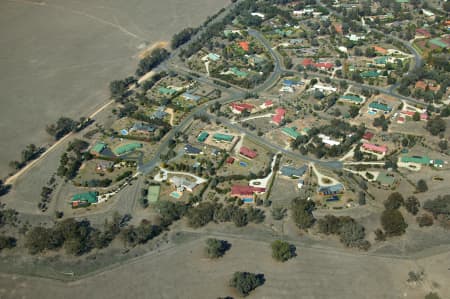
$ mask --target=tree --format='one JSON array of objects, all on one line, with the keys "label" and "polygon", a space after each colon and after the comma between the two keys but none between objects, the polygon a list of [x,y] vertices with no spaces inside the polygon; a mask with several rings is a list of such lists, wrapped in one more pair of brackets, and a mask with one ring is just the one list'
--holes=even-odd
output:
[{"label": "tree", "polygon": [[416,197],[412,196],[405,201],[404,205],[407,211],[413,215],[415,215],[417,214],[419,210],[420,204],[419,200]]},{"label": "tree", "polygon": [[2,196],[8,193],[11,187],[11,185],[5,185],[3,181],[1,179],[0,182],[0,196]]},{"label": "tree", "polygon": [[425,202],[423,208],[428,211],[432,213],[435,218],[436,218],[440,215],[442,215],[449,219],[450,219],[450,195],[446,195],[444,196],[439,196],[433,200],[429,200]]},{"label": "tree", "polygon": [[[437,293],[432,292],[428,293],[425,297],[425,299],[439,299],[441,298]],[[449,1],[448,3],[450,3]]]},{"label": "tree", "polygon": [[420,121],[420,113],[416,111],[413,116],[413,118],[412,116],[413,121]]},{"label": "tree", "polygon": [[275,260],[279,261],[284,262],[290,259],[296,255],[295,250],[296,252],[296,249],[294,245],[290,244],[287,242],[279,240],[275,240],[277,241],[272,242],[271,246],[272,250],[272,256]]},{"label": "tree", "polygon": [[404,200],[402,195],[398,192],[393,192],[395,193],[391,193],[386,201],[384,201],[384,203],[385,209],[389,210],[390,209],[397,209],[401,207],[404,203]]},{"label": "tree", "polygon": [[418,192],[426,192],[428,189],[428,187],[425,180],[421,179],[417,182],[417,184],[416,188]]},{"label": "tree", "polygon": [[387,236],[398,236],[404,234],[407,227],[407,225],[401,213],[401,212],[396,209],[388,209],[384,211],[383,212],[381,216],[381,223],[384,230]]},{"label": "tree", "polygon": [[419,227],[432,226],[434,222],[433,217],[427,214],[422,214],[424,215],[417,216],[416,220],[419,226]]},{"label": "tree", "polygon": [[242,227],[247,225],[248,223],[248,217],[246,211],[242,209],[237,209],[234,213],[232,219],[234,224],[238,227]]},{"label": "tree", "polygon": [[272,211],[272,216],[274,220],[282,220],[286,214],[286,209],[282,208],[273,208]]},{"label": "tree", "polygon": [[194,33],[195,33],[195,30],[192,28],[186,28],[181,31],[173,36],[171,42],[171,48],[174,49],[175,49],[189,41]]},{"label": "tree", "polygon": [[264,275],[262,274],[257,274],[246,272],[235,272],[231,280],[230,281],[230,286],[236,288],[239,293],[243,296],[248,296],[251,291],[264,284],[265,280]]},{"label": "tree", "polygon": [[17,241],[14,237],[6,236],[1,235],[0,238],[0,251],[4,249],[10,249],[16,246],[16,241]]},{"label": "tree", "polygon": [[426,129],[434,136],[438,135],[440,133],[445,131],[446,129],[446,122],[438,116],[432,119],[431,119],[427,122]]},{"label": "tree", "polygon": [[315,220],[315,219],[312,213],[315,207],[314,202],[303,199],[298,198],[293,200],[291,207],[293,219],[297,226],[301,229],[305,229],[309,228],[314,224]]},{"label": "tree", "polygon": [[215,239],[211,238],[206,240],[206,246],[205,250],[208,257],[211,258],[217,258],[222,257],[231,246],[227,241],[223,240]]}]

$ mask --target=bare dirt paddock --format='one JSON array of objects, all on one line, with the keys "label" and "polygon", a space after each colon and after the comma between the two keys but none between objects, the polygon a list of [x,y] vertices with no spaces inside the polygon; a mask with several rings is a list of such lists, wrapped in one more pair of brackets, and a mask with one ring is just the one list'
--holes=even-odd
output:
[{"label": "bare dirt paddock", "polygon": [[68,0],[0,0],[0,10],[2,14],[0,20],[0,88],[2,92],[0,96],[0,131],[2,132],[0,160],[0,179],[9,173],[8,162],[19,159],[21,150],[29,143],[42,145],[50,141],[45,132],[45,126],[63,115],[75,118],[88,115],[107,102],[108,93],[107,88],[110,81],[132,75],[137,65],[139,52],[149,45],[162,40],[169,40],[173,34],[185,27],[198,25],[221,8],[229,4],[229,0],[151,0],[147,1],[133,0],[126,1],[114,0],[109,1],[97,0],[84,1]]},{"label": "bare dirt paddock", "polygon": [[[444,298],[448,298],[449,287],[445,283],[448,278],[448,261],[450,253],[443,254],[417,261],[370,256],[356,252],[315,248],[298,248],[298,256],[285,263],[276,262],[270,257],[271,253],[269,243],[249,240],[227,239],[232,245],[230,251],[221,259],[214,261],[204,258],[203,250],[204,240],[200,239],[177,246],[156,254],[141,258],[123,266],[74,282],[67,283],[44,279],[0,274],[0,298],[100,298],[158,298],[209,299],[224,296],[240,297],[226,285],[234,271],[251,271],[265,274],[266,283],[254,291],[248,298],[260,298],[345,299],[412,298],[422,299],[433,285]],[[406,282],[408,271],[420,269],[425,270],[425,278],[423,283],[413,286]]]}]

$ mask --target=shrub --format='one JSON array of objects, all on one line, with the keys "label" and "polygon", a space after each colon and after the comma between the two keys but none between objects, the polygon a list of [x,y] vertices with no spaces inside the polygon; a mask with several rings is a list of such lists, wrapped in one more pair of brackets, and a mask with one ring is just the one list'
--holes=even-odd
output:
[{"label": "shrub", "polygon": [[217,258],[222,257],[231,246],[230,245],[227,241],[223,240],[215,239],[211,238],[206,240],[206,246],[205,250],[208,257],[211,258]]},{"label": "shrub", "polygon": [[381,223],[385,232],[387,236],[398,236],[404,234],[407,227],[407,225],[400,211],[399,211],[395,209],[390,209],[383,211],[383,212],[381,216]]},{"label": "shrub", "polygon": [[230,286],[236,288],[239,293],[244,297],[259,286],[263,285],[265,281],[264,275],[262,274],[257,274],[246,272],[235,272],[231,280],[230,281]]},{"label": "shrub", "polygon": [[416,218],[417,224],[418,222],[419,227],[432,226],[434,222],[433,217],[427,214],[422,214],[424,215],[417,216]]},{"label": "shrub", "polygon": [[284,262],[295,256],[297,254],[295,253],[296,249],[295,246],[284,241],[279,240],[275,240],[277,241],[272,242],[271,246],[272,250],[272,256],[275,260],[279,261]]}]

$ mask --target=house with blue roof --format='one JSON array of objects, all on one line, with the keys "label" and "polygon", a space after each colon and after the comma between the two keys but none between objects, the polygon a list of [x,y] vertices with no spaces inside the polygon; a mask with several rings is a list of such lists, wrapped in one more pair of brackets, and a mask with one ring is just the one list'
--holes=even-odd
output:
[{"label": "house with blue roof", "polygon": [[339,184],[341,183],[338,184],[329,186],[319,186],[317,191],[319,194],[320,195],[324,196],[333,195],[342,194],[344,190],[344,188],[343,184]]},{"label": "house with blue roof", "polygon": [[292,178],[299,178],[303,176],[306,172],[307,170],[307,166],[305,165],[301,167],[297,168],[297,167],[285,165],[280,168],[279,173],[283,176],[289,177]]},{"label": "house with blue roof", "polygon": [[186,92],[181,95],[184,99],[194,101],[196,102],[200,100],[201,98],[200,96],[194,95],[190,93],[188,93]]}]

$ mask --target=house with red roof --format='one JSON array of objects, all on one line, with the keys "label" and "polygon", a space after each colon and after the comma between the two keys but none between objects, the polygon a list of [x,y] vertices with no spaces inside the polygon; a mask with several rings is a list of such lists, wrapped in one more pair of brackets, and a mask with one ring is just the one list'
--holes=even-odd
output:
[{"label": "house with red roof", "polygon": [[388,149],[386,146],[380,146],[375,144],[367,143],[363,143],[362,148],[366,151],[384,155],[387,153]]},{"label": "house with red roof", "polygon": [[374,138],[374,133],[367,131],[362,137],[362,139],[368,141],[372,140],[373,136]]},{"label": "house with red roof", "polygon": [[303,58],[302,64],[304,67],[308,66],[313,65],[314,62],[313,61],[311,58],[305,58],[304,60]]},{"label": "house with red roof", "polygon": [[240,148],[239,154],[245,157],[251,159],[253,159],[258,156],[257,152],[256,152],[252,150],[247,147],[244,146]]},{"label": "house with red roof", "polygon": [[[416,112],[415,111],[403,110],[401,112],[400,110],[400,115],[402,115],[404,117],[412,117],[414,116]],[[427,121],[429,117],[427,113],[425,111],[424,113],[420,113],[420,120]]]},{"label": "house with red roof", "polygon": [[260,108],[263,109],[271,108],[273,105],[273,101],[271,100],[266,100],[262,105],[261,103]]},{"label": "house with red roof", "polygon": [[334,64],[327,62],[318,62],[320,63],[315,63],[314,66],[319,69],[324,70],[329,70],[333,68],[334,66]]},{"label": "house with red roof", "polygon": [[275,110],[275,114],[272,118],[271,122],[279,126],[283,121],[285,117],[286,111],[286,110],[282,108],[278,108]]},{"label": "house with red roof", "polygon": [[373,50],[374,49],[376,53],[383,55],[385,55],[389,52],[386,49],[379,46],[375,46],[377,45],[373,46]]},{"label": "house with red roof", "polygon": [[255,108],[254,105],[246,103],[231,103],[230,106],[232,112],[236,114],[240,114],[245,111],[252,112],[253,109]]},{"label": "house with red roof", "polygon": [[238,43],[241,48],[246,52],[248,52],[250,48],[249,42],[245,41],[242,41]]},{"label": "house with red roof", "polygon": [[233,164],[235,160],[235,158],[230,156],[230,157],[227,158],[226,161],[227,164]]},{"label": "house with red roof", "polygon": [[415,34],[415,38],[429,38],[431,37],[431,33],[427,30],[423,28],[417,28]]},{"label": "house with red roof", "polygon": [[267,188],[250,186],[240,185],[233,185],[231,188],[231,196],[233,197],[246,198],[251,198],[256,194],[260,194],[265,192]]}]

